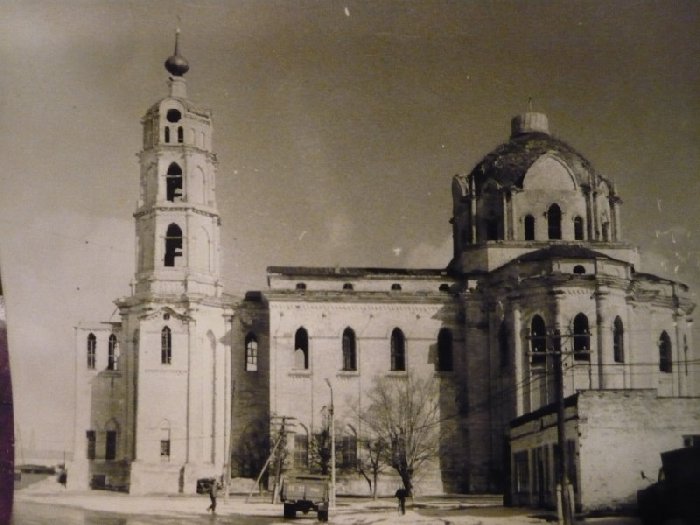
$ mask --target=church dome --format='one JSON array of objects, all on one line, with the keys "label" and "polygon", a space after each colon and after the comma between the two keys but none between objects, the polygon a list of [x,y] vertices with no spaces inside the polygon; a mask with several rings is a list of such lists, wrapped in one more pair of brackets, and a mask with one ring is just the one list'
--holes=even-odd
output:
[{"label": "church dome", "polygon": [[499,146],[480,161],[471,172],[478,191],[487,181],[494,181],[502,188],[522,188],[525,175],[535,162],[544,155],[555,156],[565,163],[576,180],[578,186],[589,186],[590,176],[596,174],[589,161],[566,143],[550,135],[546,115],[542,113],[527,112],[512,119],[512,132],[509,141]]}]

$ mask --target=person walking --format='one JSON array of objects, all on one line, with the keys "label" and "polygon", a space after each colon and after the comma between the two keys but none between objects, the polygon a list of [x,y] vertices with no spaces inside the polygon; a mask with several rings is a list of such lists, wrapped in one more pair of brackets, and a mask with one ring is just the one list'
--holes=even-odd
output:
[{"label": "person walking", "polygon": [[398,510],[400,515],[405,515],[405,503],[407,495],[406,489],[402,487],[396,491],[395,496],[398,500]]},{"label": "person walking", "polygon": [[207,510],[212,512],[214,515],[216,512],[217,501],[218,489],[218,480],[213,479],[210,487],[209,492],[211,503]]}]

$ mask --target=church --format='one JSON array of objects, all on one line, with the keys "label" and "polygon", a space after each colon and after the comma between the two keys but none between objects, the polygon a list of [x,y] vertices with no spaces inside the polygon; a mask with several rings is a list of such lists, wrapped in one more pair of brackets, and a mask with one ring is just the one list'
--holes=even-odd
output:
[{"label": "church", "polygon": [[[640,462],[652,472],[661,451],[685,445],[700,436],[700,403],[691,336],[693,304],[685,284],[642,272],[638,250],[623,241],[620,200],[614,183],[596,170],[580,153],[550,133],[547,115],[531,110],[512,119],[510,136],[467,173],[452,179],[453,258],[441,269],[346,267],[268,267],[268,288],[237,298],[226,294],[220,278],[221,225],[215,194],[217,160],[212,148],[212,113],[188,100],[185,77],[189,67],[176,42],[174,54],[165,61],[170,93],[147,110],[143,120],[139,200],[135,215],[136,268],[130,297],[116,299],[120,317],[112,322],[79,325],[76,330],[76,408],[74,458],[69,467],[69,485],[75,488],[113,488],[134,493],[194,493],[197,480],[231,470],[234,477],[255,478],[284,419],[289,469],[309,470],[312,440],[325,423],[331,403],[334,411],[339,494],[368,495],[362,470],[366,432],[355,408],[367,403],[367,392],[379,376],[404,382],[410,373],[439,383],[440,428],[435,457],[415,480],[417,494],[505,492],[514,503],[547,506],[553,502],[556,447],[551,432],[555,396],[550,348],[553,333],[560,340],[572,478],[579,508],[594,508],[629,502],[640,480],[624,479],[618,491],[593,487],[607,476],[603,464],[594,473],[585,467],[593,449],[600,459],[621,445],[604,434],[605,422],[616,418],[636,431],[617,467],[638,475]],[[399,479],[386,471],[380,489],[393,494]]]}]

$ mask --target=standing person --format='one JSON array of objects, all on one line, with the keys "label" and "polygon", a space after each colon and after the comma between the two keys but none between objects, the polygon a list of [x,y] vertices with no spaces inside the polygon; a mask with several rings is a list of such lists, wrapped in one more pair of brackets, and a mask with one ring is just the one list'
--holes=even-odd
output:
[{"label": "standing person", "polygon": [[395,496],[398,500],[398,506],[399,514],[404,515],[405,513],[405,502],[407,495],[407,491],[403,487],[396,490]]},{"label": "standing person", "polygon": [[216,512],[217,501],[218,489],[218,479],[213,479],[210,487],[209,492],[211,503],[207,510],[212,512],[214,515]]}]

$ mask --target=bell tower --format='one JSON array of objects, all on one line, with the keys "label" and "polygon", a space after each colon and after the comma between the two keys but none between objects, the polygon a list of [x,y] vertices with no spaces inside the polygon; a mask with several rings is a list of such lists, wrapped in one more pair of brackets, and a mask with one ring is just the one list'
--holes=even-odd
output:
[{"label": "bell tower", "polygon": [[184,294],[220,297],[222,290],[220,279],[220,223],[215,196],[216,157],[212,150],[212,124],[210,111],[196,106],[188,100],[184,75],[189,69],[188,61],[179,53],[179,30],[176,34],[174,54],[166,60],[165,67],[169,74],[169,95],[151,107],[142,120],[143,134],[143,146],[140,155],[140,194],[138,207],[134,214],[136,233],[136,271],[133,286],[134,295],[152,294],[163,295]]},{"label": "bell tower", "polygon": [[220,276],[220,221],[215,198],[216,157],[212,150],[212,123],[210,111],[197,106],[188,99],[185,78],[190,65],[180,53],[178,31],[173,55],[166,60],[169,94],[148,109],[142,120],[143,144],[139,154],[140,188],[138,205],[134,214],[136,251],[135,270],[131,295],[116,301],[121,317],[120,331],[125,398],[118,408],[123,414],[118,440],[124,463],[129,466],[129,492],[136,494],[156,493],[194,493],[198,478],[220,476],[224,469],[230,425],[230,325],[233,312],[231,299],[224,294]]}]

